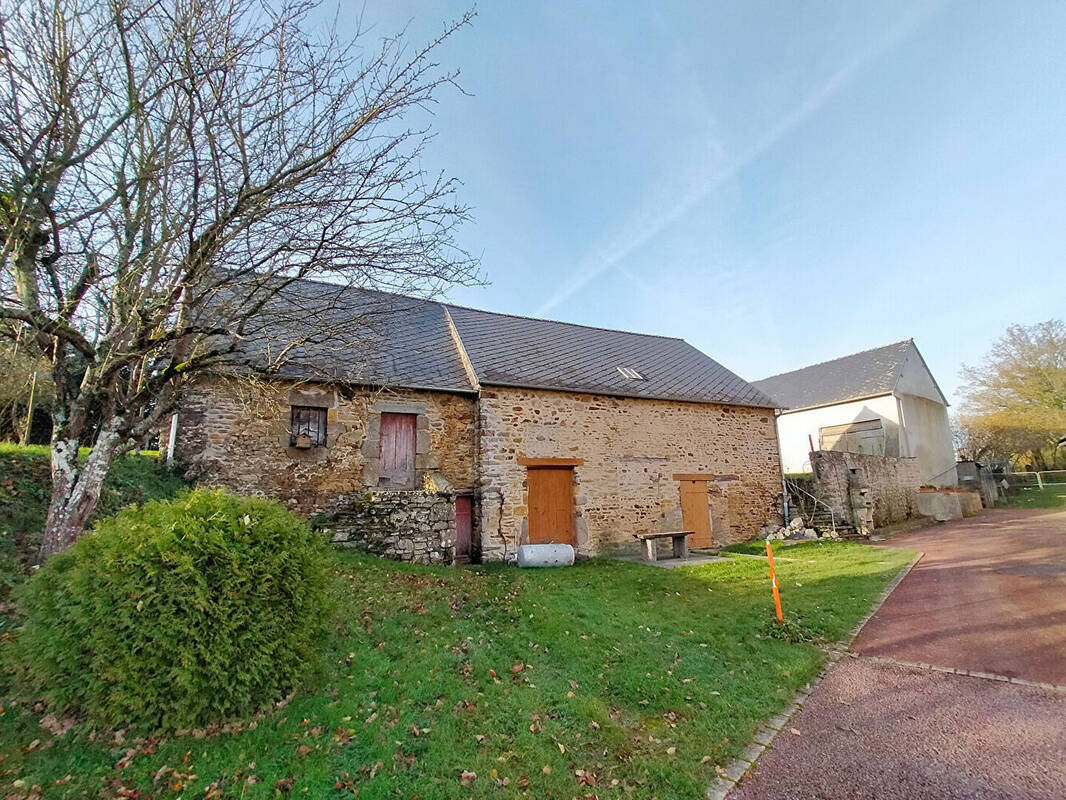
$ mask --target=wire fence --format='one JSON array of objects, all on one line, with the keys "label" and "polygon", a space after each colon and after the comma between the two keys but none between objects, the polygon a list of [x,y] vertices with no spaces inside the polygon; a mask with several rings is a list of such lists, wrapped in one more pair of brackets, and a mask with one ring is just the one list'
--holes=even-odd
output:
[{"label": "wire fence", "polygon": [[1035,472],[1013,472],[993,475],[994,480],[998,483],[1005,480],[1009,489],[1019,490],[1034,489],[1042,490],[1045,486],[1066,486],[1066,470],[1051,470]]}]

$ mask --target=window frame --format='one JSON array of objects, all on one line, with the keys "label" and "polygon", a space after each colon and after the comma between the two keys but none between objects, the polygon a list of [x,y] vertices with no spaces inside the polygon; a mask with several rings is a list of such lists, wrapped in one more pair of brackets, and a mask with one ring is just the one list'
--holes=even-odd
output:
[{"label": "window frame", "polygon": [[[324,407],[292,404],[290,410],[289,447],[296,447],[298,437],[303,434],[307,434],[311,440],[310,449],[328,446],[328,409]],[[298,420],[297,416],[306,413],[306,420]]]}]

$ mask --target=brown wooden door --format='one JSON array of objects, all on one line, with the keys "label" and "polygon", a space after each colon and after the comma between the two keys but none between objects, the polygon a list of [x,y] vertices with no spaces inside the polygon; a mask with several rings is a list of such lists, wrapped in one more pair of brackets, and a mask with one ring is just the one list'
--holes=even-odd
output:
[{"label": "brown wooden door", "polygon": [[574,544],[572,470],[568,468],[532,468],[527,471],[528,495],[528,538],[530,544],[549,543]]},{"label": "brown wooden door", "polygon": [[695,531],[689,539],[689,548],[706,548],[713,547],[713,540],[709,506],[707,481],[691,480],[681,480],[680,485],[680,495],[684,529]]},{"label": "brown wooden door", "polygon": [[469,561],[471,553],[472,529],[472,502],[470,497],[459,496],[455,498],[456,554],[456,559]]},{"label": "brown wooden door", "polygon": [[415,479],[416,427],[416,415],[399,413],[382,413],[380,423],[379,485],[401,488],[413,488]]}]

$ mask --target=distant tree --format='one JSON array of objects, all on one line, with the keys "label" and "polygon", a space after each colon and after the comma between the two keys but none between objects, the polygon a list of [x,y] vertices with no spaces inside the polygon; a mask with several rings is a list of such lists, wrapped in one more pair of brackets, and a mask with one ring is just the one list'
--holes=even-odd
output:
[{"label": "distant tree", "polygon": [[34,421],[40,422],[44,415],[50,414],[54,393],[54,387],[51,377],[51,364],[37,352],[36,343],[28,336],[26,342],[0,337],[0,439],[9,439],[26,445],[37,431]]},{"label": "distant tree", "polygon": [[971,425],[970,418],[956,413],[950,420],[951,431],[956,455],[961,460],[971,460],[978,461],[997,456],[996,441],[984,431]]},{"label": "distant tree", "polygon": [[[99,498],[112,459],[148,437],[196,374],[231,360],[252,320],[295,280],[311,277],[335,284],[380,287],[427,295],[475,275],[476,263],[454,245],[453,228],[468,216],[455,200],[453,180],[424,172],[421,158],[427,131],[408,127],[409,113],[430,106],[438,89],[455,79],[431,60],[438,44],[470,19],[466,15],[425,47],[408,52],[402,36],[372,43],[355,28],[348,38],[322,21],[318,0],[5,0],[0,12],[0,336],[30,338],[51,366],[53,382],[52,495],[39,559],[67,546],[80,535]],[[299,343],[288,342],[271,356],[275,364]],[[78,443],[92,446],[87,459],[79,461]]]},{"label": "distant tree", "polygon": [[958,421],[966,440],[984,453],[1009,457],[1017,463],[1031,464],[1038,469],[1052,469],[1064,464],[1066,454],[1057,442],[1066,434],[1066,326],[1058,319],[1031,325],[1012,325],[992,347],[979,367],[962,367],[964,405]]}]

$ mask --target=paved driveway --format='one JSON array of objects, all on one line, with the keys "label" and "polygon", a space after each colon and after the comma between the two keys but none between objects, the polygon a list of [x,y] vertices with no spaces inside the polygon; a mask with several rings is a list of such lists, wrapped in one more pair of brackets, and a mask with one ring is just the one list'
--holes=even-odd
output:
[{"label": "paved driveway", "polygon": [[1066,514],[1029,511],[990,511],[975,519],[954,522],[893,539],[885,545],[918,549],[926,554],[865,627],[846,658],[833,669],[758,762],[752,774],[730,794],[730,800],[888,799],[949,800],[956,798],[1066,798],[1066,572]]}]

